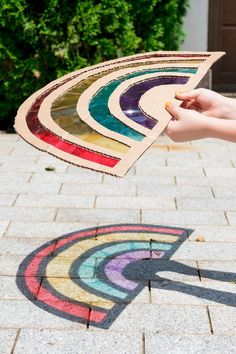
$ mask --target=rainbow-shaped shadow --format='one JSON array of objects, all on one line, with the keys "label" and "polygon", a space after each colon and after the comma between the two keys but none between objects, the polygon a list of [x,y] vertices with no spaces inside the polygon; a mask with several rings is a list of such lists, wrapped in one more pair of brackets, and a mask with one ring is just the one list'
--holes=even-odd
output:
[{"label": "rainbow-shaped shadow", "polygon": [[186,229],[150,225],[120,224],[88,229],[66,235],[45,244],[30,254],[21,264],[18,271],[17,284],[26,297],[39,307],[61,317],[74,321],[104,328],[108,326],[110,314],[117,304],[128,304],[143,289],[144,285],[127,277],[126,273],[137,261],[144,260],[169,258],[186,237]]},{"label": "rainbow-shaped shadow", "polygon": [[[195,87],[210,67],[223,53],[152,52],[118,59],[83,69],[67,75],[51,83],[31,96],[19,109],[16,119],[15,128],[22,137],[31,144],[38,148],[75,165],[118,176],[123,176],[134,163],[155,140],[165,128],[171,117],[164,107],[165,100],[173,100],[175,91],[179,89],[191,89]],[[149,94],[155,90],[155,95]]]}]

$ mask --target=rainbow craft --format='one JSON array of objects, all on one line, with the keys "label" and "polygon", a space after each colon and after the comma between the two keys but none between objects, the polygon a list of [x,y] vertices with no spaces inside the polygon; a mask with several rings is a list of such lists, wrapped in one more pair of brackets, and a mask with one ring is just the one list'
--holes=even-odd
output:
[{"label": "rainbow craft", "polygon": [[187,237],[185,229],[151,225],[127,224],[119,224],[88,229],[66,235],[45,244],[30,254],[20,265],[17,276],[17,284],[22,293],[36,305],[49,312],[69,320],[103,328],[108,328],[111,323],[112,312],[117,304],[128,304],[142,290],[145,285],[137,280],[133,280],[126,275],[126,271],[141,260],[162,259],[169,259],[183,240]]},{"label": "rainbow craft", "polygon": [[74,72],[54,81],[35,93],[22,104],[18,111],[15,124],[16,131],[28,142],[37,148],[75,165],[117,176],[124,176],[129,169],[135,162],[152,144],[165,128],[171,118],[164,106],[167,100],[174,100],[176,90],[192,90],[205,75],[213,63],[225,53],[219,52],[163,52],[159,51],[130,56],[106,62]]}]

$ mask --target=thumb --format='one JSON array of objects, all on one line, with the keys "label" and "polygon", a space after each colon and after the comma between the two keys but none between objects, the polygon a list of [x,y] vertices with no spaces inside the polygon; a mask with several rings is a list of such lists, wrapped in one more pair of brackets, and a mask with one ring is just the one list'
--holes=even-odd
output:
[{"label": "thumb", "polygon": [[181,114],[182,108],[179,107],[173,104],[172,102],[168,101],[167,101],[165,105],[166,110],[171,114],[174,120],[179,120],[181,116]]},{"label": "thumb", "polygon": [[177,91],[176,94],[176,98],[182,100],[196,100],[200,94],[201,93],[200,89],[196,89],[194,90],[193,90],[186,92]]}]

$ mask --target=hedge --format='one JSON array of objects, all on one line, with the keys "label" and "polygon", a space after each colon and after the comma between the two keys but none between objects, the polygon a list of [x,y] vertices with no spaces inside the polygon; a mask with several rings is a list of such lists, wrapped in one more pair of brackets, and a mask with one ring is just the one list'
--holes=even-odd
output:
[{"label": "hedge", "polygon": [[188,0],[87,0],[83,1],[75,0],[1,0],[0,13],[0,126],[12,124],[17,108],[30,94],[54,79],[74,70],[106,60],[136,53],[155,50],[177,50],[183,39],[182,20],[188,6]]}]

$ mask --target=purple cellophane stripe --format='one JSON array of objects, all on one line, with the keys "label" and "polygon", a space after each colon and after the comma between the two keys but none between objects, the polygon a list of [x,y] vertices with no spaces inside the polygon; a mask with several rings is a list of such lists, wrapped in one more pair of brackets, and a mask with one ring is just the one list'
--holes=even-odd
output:
[{"label": "purple cellophane stripe", "polygon": [[126,116],[135,122],[149,129],[151,129],[157,124],[157,120],[147,116],[140,110],[139,106],[139,102],[142,95],[147,91],[154,87],[162,85],[175,84],[184,84],[188,81],[189,77],[180,77],[174,76],[176,77],[162,77],[151,79],[135,84],[122,94],[120,98],[120,105],[123,112]]}]

